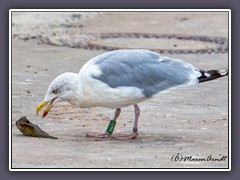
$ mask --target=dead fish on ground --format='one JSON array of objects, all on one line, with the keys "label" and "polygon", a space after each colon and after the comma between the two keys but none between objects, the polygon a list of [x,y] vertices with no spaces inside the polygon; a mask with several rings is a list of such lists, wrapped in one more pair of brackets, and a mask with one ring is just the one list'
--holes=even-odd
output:
[{"label": "dead fish on ground", "polygon": [[51,136],[49,134],[42,130],[36,125],[32,123],[25,117],[21,117],[17,122],[16,120],[16,125],[17,127],[20,131],[21,132],[25,135],[28,136],[36,137],[49,138],[54,139],[58,139],[57,137]]}]

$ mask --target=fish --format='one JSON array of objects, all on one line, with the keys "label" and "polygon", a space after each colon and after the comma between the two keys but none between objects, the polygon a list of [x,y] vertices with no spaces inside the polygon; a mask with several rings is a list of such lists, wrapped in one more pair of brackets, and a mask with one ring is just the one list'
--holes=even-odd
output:
[{"label": "fish", "polygon": [[58,139],[58,137],[55,137],[50,135],[44,131],[40,129],[40,127],[32,123],[24,116],[25,117],[21,117],[17,122],[16,120],[16,125],[20,132],[26,136],[36,137],[45,138]]}]

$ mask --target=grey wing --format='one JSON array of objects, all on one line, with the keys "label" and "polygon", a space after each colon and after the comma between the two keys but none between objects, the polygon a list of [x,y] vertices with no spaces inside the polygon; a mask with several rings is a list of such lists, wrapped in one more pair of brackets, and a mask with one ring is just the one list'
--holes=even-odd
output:
[{"label": "grey wing", "polygon": [[198,82],[197,77],[200,76],[199,70],[192,66],[192,65],[179,60],[174,60],[167,57],[163,58],[156,53],[150,51],[144,50],[120,50],[116,51],[112,51],[111,53],[107,53],[101,57],[96,59],[95,63],[99,68],[101,70],[101,74],[97,76],[92,76],[92,77],[101,81],[108,84],[111,88],[122,87],[136,87],[143,90],[143,92],[146,97],[150,97],[159,92],[175,86],[191,83],[193,80],[194,84]]}]

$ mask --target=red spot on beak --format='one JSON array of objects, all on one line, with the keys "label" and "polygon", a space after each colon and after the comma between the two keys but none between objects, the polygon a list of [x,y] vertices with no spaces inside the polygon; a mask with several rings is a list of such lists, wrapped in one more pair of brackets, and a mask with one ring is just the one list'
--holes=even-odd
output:
[{"label": "red spot on beak", "polygon": [[42,117],[43,118],[49,113],[46,111],[44,111]]}]

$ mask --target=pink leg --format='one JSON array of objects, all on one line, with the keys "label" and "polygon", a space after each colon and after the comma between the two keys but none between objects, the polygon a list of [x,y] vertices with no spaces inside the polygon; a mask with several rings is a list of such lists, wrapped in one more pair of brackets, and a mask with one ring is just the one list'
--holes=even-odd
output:
[{"label": "pink leg", "polygon": [[[98,133],[95,132],[91,133],[87,133],[86,137],[87,135],[87,137],[98,138],[105,138],[111,136],[112,133],[106,132],[102,133]],[[117,108],[115,112],[113,120],[116,121],[116,120],[119,116],[121,112],[121,109],[119,108]]]},{"label": "pink leg", "polygon": [[135,111],[135,116],[134,123],[133,132],[131,134],[127,135],[118,136],[114,136],[115,139],[122,140],[126,140],[135,139],[137,137],[138,133],[137,134],[138,128],[138,122],[140,114],[140,109],[137,104],[134,105]]}]

